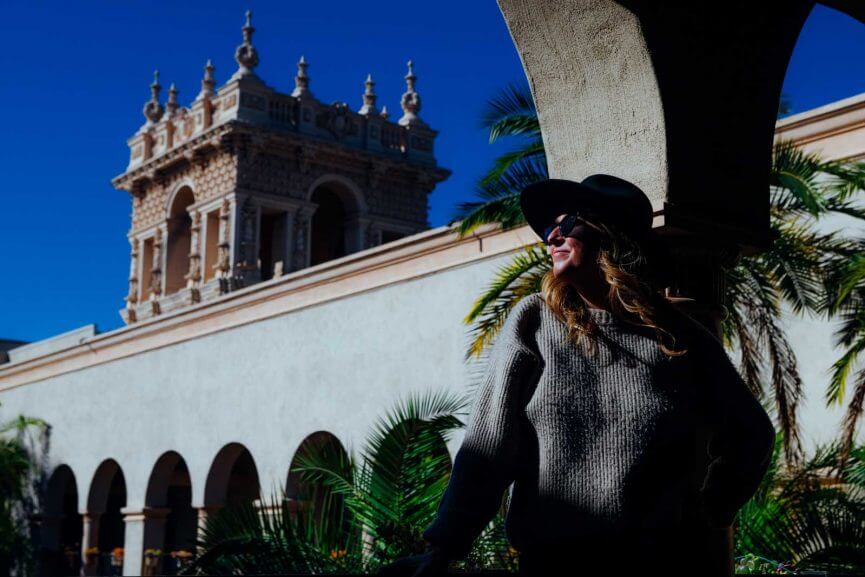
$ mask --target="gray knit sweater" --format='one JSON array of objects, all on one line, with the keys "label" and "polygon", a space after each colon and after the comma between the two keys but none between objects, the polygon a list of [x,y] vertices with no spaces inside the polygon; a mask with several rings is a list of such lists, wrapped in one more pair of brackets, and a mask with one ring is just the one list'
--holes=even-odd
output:
[{"label": "gray knit sweater", "polygon": [[505,527],[509,543],[520,551],[534,544],[610,532],[695,526],[718,527],[731,525],[737,510],[753,495],[768,467],[776,435],[771,419],[740,377],[717,338],[687,315],[675,311],[673,328],[677,338],[676,348],[688,347],[688,354],[670,359],[659,350],[652,330],[621,321],[605,310],[589,309],[602,332],[596,357],[582,351],[566,338],[566,327],[547,307],[539,292],[522,299],[509,314],[492,347],[485,379],[479,388],[462,443],[456,455],[449,482],[435,520],[424,532],[424,539],[462,559],[501,505],[505,490],[511,483]]}]

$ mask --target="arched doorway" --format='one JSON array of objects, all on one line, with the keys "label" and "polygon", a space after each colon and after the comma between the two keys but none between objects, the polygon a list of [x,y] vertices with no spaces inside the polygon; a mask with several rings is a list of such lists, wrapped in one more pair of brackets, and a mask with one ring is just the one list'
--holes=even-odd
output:
[{"label": "arched doorway", "polygon": [[109,459],[102,462],[95,472],[88,495],[87,514],[90,519],[88,530],[90,535],[84,536],[89,546],[99,553],[84,556],[88,574],[108,575],[113,572],[112,566],[117,564],[119,550],[125,546],[125,522],[121,511],[126,505],[127,495],[124,474],[115,460]]},{"label": "arched doorway", "polygon": [[191,245],[191,232],[192,220],[187,208],[194,203],[194,196],[191,187],[185,186],[175,194],[170,207],[167,222],[167,233],[168,237],[166,259],[166,294],[171,294],[186,287],[186,274],[188,273],[190,260],[189,256]]},{"label": "arched doorway", "polygon": [[70,467],[61,464],[52,474],[46,487],[40,533],[40,545],[38,559],[38,574],[43,576],[66,575],[78,575],[81,565],[82,517],[78,510],[78,494],[76,480]]},{"label": "arched doorway", "polygon": [[144,533],[144,549],[153,548],[163,552],[156,573],[167,575],[176,575],[180,563],[170,553],[182,551],[193,552],[197,527],[197,512],[191,505],[192,496],[190,475],[185,460],[176,452],[170,451],[163,454],[156,462],[150,476],[145,500],[146,510]]},{"label": "arched doorway", "polygon": [[339,545],[349,538],[351,529],[350,518],[344,502],[344,497],[335,493],[323,484],[308,481],[306,474],[296,469],[311,459],[327,463],[329,467],[341,471],[342,476],[351,477],[350,461],[347,453],[338,439],[327,431],[318,431],[307,436],[301,443],[292,459],[287,478],[285,495],[290,513],[294,518],[299,514],[309,527],[308,534],[315,534],[322,544],[336,545],[337,550],[345,547]]}]

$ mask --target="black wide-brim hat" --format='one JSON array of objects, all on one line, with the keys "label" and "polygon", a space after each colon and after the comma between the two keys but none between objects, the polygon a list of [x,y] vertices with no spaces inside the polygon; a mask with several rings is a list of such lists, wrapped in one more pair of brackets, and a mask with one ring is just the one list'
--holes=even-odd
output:
[{"label": "black wide-brim hat", "polygon": [[608,174],[596,174],[586,178],[581,182],[563,179],[548,179],[528,185],[521,191],[520,204],[526,220],[537,235],[543,240],[543,231],[562,213],[572,214],[578,212],[591,222],[593,216],[605,224],[612,225],[639,242],[651,236],[653,212],[650,200],[640,188],[626,180]]}]

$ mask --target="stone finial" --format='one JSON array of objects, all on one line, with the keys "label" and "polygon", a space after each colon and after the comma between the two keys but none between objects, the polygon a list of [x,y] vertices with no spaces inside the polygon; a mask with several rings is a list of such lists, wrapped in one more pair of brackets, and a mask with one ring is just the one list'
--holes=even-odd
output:
[{"label": "stone finial", "polygon": [[311,93],[309,89],[309,77],[307,73],[308,64],[306,61],[304,56],[302,55],[297,65],[298,71],[295,80],[295,87],[291,95],[297,97],[304,96],[311,96]]},{"label": "stone finial", "polygon": [[403,112],[403,116],[398,120],[398,124],[404,126],[410,126],[414,125],[423,126],[426,124],[418,117],[421,107],[421,100],[419,95],[415,90],[415,85],[416,77],[413,71],[413,63],[410,59],[407,64],[408,66],[408,72],[405,77],[407,88],[401,99],[401,105]]},{"label": "stone finial", "polygon": [[168,92],[169,96],[165,106],[166,113],[168,118],[172,118],[177,112],[180,106],[178,100],[178,93],[180,93],[173,82],[170,87]]},{"label": "stone finial", "polygon": [[372,115],[377,112],[376,103],[376,96],[373,89],[375,83],[372,79],[371,74],[368,74],[365,84],[366,89],[363,95],[363,104],[358,112],[363,115]]},{"label": "stone finial", "polygon": [[151,98],[145,105],[143,109],[143,114],[147,120],[147,124],[151,125],[159,122],[163,115],[164,110],[159,101],[159,94],[161,87],[158,81],[159,73],[155,69],[153,82],[150,86],[151,92]]},{"label": "stone finial", "polygon": [[201,90],[197,98],[199,100],[212,97],[215,93],[215,84],[214,72],[215,68],[209,58],[204,68],[205,72],[201,82]]},{"label": "stone finial", "polygon": [[254,75],[254,69],[259,63],[258,53],[252,43],[252,37],[255,29],[251,24],[251,20],[252,14],[251,10],[246,10],[246,22],[242,29],[243,37],[243,43],[237,47],[235,54],[235,59],[239,67],[233,78],[237,78]]},{"label": "stone finial", "polygon": [[383,119],[387,120],[389,116],[389,113],[386,105],[383,105],[380,115]]}]

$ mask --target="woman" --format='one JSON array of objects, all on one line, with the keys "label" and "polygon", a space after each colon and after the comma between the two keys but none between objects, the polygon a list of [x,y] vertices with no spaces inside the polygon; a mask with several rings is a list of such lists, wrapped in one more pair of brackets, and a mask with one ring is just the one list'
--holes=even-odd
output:
[{"label": "woman", "polygon": [[609,574],[657,569],[693,574],[700,563],[703,575],[724,575],[732,572],[731,551],[724,548],[736,511],[751,497],[767,469],[776,435],[770,418],[738,374],[716,337],[660,296],[657,263],[650,262],[652,208],[648,198],[635,185],[610,175],[595,175],[580,182],[551,179],[525,188],[520,199],[527,222],[547,245],[554,265],[542,280],[542,291],[523,298],[511,311],[492,348],[487,375],[481,387],[435,521],[423,533],[430,546],[425,554],[404,558],[384,568],[380,574],[425,577],[443,574],[451,560],[465,558],[475,539],[498,511],[505,488],[512,484],[505,527],[509,543],[518,551],[520,572],[528,575]]}]

